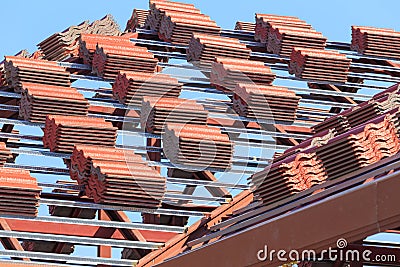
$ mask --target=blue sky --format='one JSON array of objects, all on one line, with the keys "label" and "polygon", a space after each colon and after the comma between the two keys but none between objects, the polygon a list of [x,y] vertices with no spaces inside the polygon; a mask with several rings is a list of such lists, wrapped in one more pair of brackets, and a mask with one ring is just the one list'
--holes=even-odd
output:
[{"label": "blue sky", "polygon": [[[330,40],[341,41],[350,41],[350,26],[355,24],[360,25],[373,25],[379,27],[399,28],[398,23],[398,12],[400,5],[400,1],[392,0],[373,1],[369,0],[338,0],[332,1],[310,0],[262,0],[233,1],[229,0],[187,0],[183,2],[195,4],[205,14],[210,15],[222,28],[233,28],[236,20],[253,21],[255,12],[298,16],[311,24],[318,30],[324,33]],[[35,45],[53,33],[64,29],[71,25],[77,24],[85,20],[96,20],[109,13],[113,14],[123,29],[127,20],[130,16],[133,8],[148,8],[148,0],[121,0],[113,1],[77,0],[59,1],[41,0],[35,1],[15,0],[13,1],[1,1],[1,18],[0,31],[1,37],[0,56],[14,54],[20,50],[26,48],[31,52],[36,49]]]}]

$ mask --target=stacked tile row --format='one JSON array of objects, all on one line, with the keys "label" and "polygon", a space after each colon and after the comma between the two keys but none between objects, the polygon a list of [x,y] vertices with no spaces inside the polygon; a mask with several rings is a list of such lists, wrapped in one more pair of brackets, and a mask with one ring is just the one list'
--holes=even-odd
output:
[{"label": "stacked tile row", "polygon": [[213,20],[208,16],[202,14],[181,12],[177,11],[165,11],[162,18],[158,34],[160,39],[169,42],[176,44],[188,45],[193,33],[199,33],[211,35],[219,35],[221,30]]},{"label": "stacked tile row", "polygon": [[282,200],[309,188],[323,182],[327,179],[327,175],[321,161],[317,156],[315,149],[308,149],[285,158],[284,160],[277,161],[275,160],[271,167],[255,174],[251,178],[251,185],[255,188],[254,192],[263,202],[266,205]]},{"label": "stacked tile row", "polygon": [[162,73],[155,74],[139,72],[126,72],[119,72],[118,75],[113,84],[113,96],[122,103],[133,105],[141,105],[142,103],[143,97],[148,96],[171,97],[179,97],[183,85],[176,79],[167,74],[160,74]]},{"label": "stacked tile row", "polygon": [[37,217],[41,189],[38,185],[36,179],[30,175],[29,171],[20,169],[4,168],[0,168],[0,193],[2,201],[0,201],[0,214],[9,215],[28,217]]},{"label": "stacked tile row", "polygon": [[180,3],[168,1],[150,1],[150,10],[145,25],[147,28],[158,32],[158,36],[162,40],[178,44],[187,45],[189,42],[193,33],[201,33],[213,35],[219,35],[221,28],[208,16],[201,13],[201,11],[191,4]]},{"label": "stacked tile row", "polygon": [[143,28],[145,25],[146,20],[149,13],[149,10],[137,9],[135,8],[132,13],[131,17],[127,22],[126,29],[125,27],[125,32],[133,32],[138,28]]},{"label": "stacked tile row", "polygon": [[121,34],[119,27],[111,15],[104,16],[105,17],[90,24],[86,21],[76,26],[72,26],[62,32],[56,33],[46,39],[38,44],[39,49],[43,52],[44,58],[48,60],[59,61],[65,60],[71,57],[77,57],[78,53],[78,39],[81,33],[86,33],[95,34],[116,36]]},{"label": "stacked tile row", "polygon": [[60,66],[55,62],[44,60],[24,58],[12,56],[6,56],[5,59],[4,66],[5,76],[8,86],[14,89],[15,92],[21,92],[23,82],[35,83],[49,85],[68,87],[71,85],[70,78],[70,73],[65,70],[65,68]]},{"label": "stacked tile row", "polygon": [[196,64],[202,68],[210,68],[212,64],[216,57],[228,57],[238,59],[249,59],[251,51],[245,44],[241,43],[238,39],[213,36],[212,35],[198,34],[197,33],[192,35],[187,51],[187,60]]},{"label": "stacked tile row", "polygon": [[360,26],[352,26],[352,34],[351,49],[361,54],[369,56],[388,57],[396,59],[400,59],[400,32],[397,32],[392,29],[370,27]]},{"label": "stacked tile row", "polygon": [[145,28],[158,32],[161,25],[161,21],[164,15],[164,11],[175,11],[182,12],[190,14],[201,14],[201,11],[192,4],[190,4],[175,2],[159,0],[153,0],[149,1],[150,7],[149,13],[145,22]]},{"label": "stacked tile row", "polygon": [[98,118],[79,116],[72,116],[51,115],[47,116],[44,130],[43,143],[45,148],[49,148],[51,150],[49,151],[70,153],[74,150],[74,145],[81,144],[111,146],[115,146],[117,133],[117,128],[113,126],[111,122],[106,122],[103,118]]},{"label": "stacked tile row", "polygon": [[274,80],[276,76],[267,65],[266,67],[263,62],[257,61],[238,59],[223,57],[217,57],[213,63],[210,76],[210,83],[218,89],[227,92],[233,92],[235,88],[237,83],[254,83],[260,85],[271,85]]},{"label": "stacked tile row", "polygon": [[69,166],[70,175],[71,179],[76,180],[80,186],[81,185],[88,186],[88,181],[90,177],[92,168],[92,160],[102,160],[114,162],[136,162],[142,160],[141,156],[137,155],[131,150],[126,150],[110,147],[99,145],[94,145],[76,144],[71,156],[71,162]]},{"label": "stacked tile row", "polygon": [[400,150],[399,130],[395,122],[395,118],[399,115],[398,109],[396,112],[388,113],[375,118],[351,130],[339,135],[329,132],[324,136],[316,136],[285,153],[280,157],[276,158],[270,169],[266,169],[253,175],[251,179],[255,194],[267,205],[285,198],[309,188],[326,180],[336,179],[364,167],[377,162],[382,159],[397,154]]},{"label": "stacked tile row", "polygon": [[94,55],[96,51],[97,45],[104,47],[110,44],[118,44],[122,46],[129,45],[127,46],[131,45],[129,38],[133,37],[138,35],[136,34],[125,34],[121,36],[111,36],[92,34],[81,34],[78,40],[79,44],[79,57],[83,60],[84,64],[91,65]]},{"label": "stacked tile row", "polygon": [[289,69],[289,73],[294,75],[299,78],[322,81],[340,82],[344,83],[347,82],[351,60],[346,57],[347,56],[336,51],[314,49],[310,49],[294,47],[290,56]]},{"label": "stacked tile row", "polygon": [[139,156],[130,151],[126,151],[108,148],[100,146],[84,146],[76,146],[71,159],[71,177],[77,179],[79,183],[85,185],[85,194],[89,197],[94,199],[95,203],[107,204],[154,209],[160,207],[166,188],[166,179],[159,174],[155,169],[151,167]]},{"label": "stacked tile row", "polygon": [[339,133],[342,133],[350,129],[362,124],[375,117],[385,113],[396,108],[400,106],[400,97],[399,92],[398,85],[395,85],[384,91],[376,95],[370,100],[362,103],[356,106],[346,110],[334,116],[328,118],[313,127],[313,132],[318,133],[329,129],[333,129]]},{"label": "stacked tile row", "polygon": [[119,71],[137,71],[154,73],[155,72],[158,61],[152,53],[148,52],[147,48],[136,46],[132,43],[122,43],[114,42],[112,43],[97,45],[93,58],[92,65],[92,70],[94,74],[105,79],[115,79]]},{"label": "stacked tile row", "polygon": [[208,114],[203,105],[199,104],[194,100],[164,97],[144,97],[142,106],[140,119],[143,130],[150,133],[159,134],[164,133],[166,123],[178,123],[185,124],[206,125],[207,123]]},{"label": "stacked tile row", "polygon": [[167,123],[165,128],[165,132],[163,136],[164,143],[163,148],[164,153],[169,160],[183,170],[186,166],[190,166],[200,168],[209,168],[226,169],[230,168],[232,164],[233,148],[233,144],[230,140],[228,135],[221,132],[220,128],[202,125]]},{"label": "stacked tile row", "polygon": [[312,26],[306,22],[296,17],[292,17],[264,14],[256,14],[255,40],[264,43],[268,51],[272,53],[277,54],[283,57],[289,57],[292,51],[293,47],[320,49],[325,49],[327,39],[319,32],[312,28]]},{"label": "stacked tile row", "polygon": [[300,98],[294,92],[283,87],[269,85],[241,84],[242,83],[236,85],[234,92],[234,96],[232,100],[234,109],[238,115],[245,117],[261,120],[272,120],[292,122],[296,119],[296,113]]},{"label": "stacked tile row", "polygon": [[31,83],[22,83],[22,94],[19,112],[19,116],[25,120],[32,122],[45,123],[47,115],[64,115],[85,116],[88,114],[89,104],[82,94],[78,92],[75,88]]},{"label": "stacked tile row", "polygon": [[235,25],[235,30],[251,32],[255,32],[255,30],[256,24],[254,23],[247,22],[237,21]]}]

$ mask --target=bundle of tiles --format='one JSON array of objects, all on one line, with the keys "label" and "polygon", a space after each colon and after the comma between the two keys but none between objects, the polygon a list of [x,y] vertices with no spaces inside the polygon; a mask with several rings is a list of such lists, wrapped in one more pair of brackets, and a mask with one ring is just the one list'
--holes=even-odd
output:
[{"label": "bundle of tiles", "polygon": [[256,24],[254,23],[247,22],[237,21],[235,25],[235,26],[234,30],[250,32],[255,32],[255,30]]},{"label": "bundle of tiles", "polygon": [[143,97],[148,96],[173,97],[179,97],[183,85],[176,79],[167,74],[163,74],[159,73],[155,74],[139,72],[119,72],[118,75],[113,84],[113,94],[116,99],[125,104],[138,105],[142,104]]},{"label": "bundle of tiles", "polygon": [[294,47],[303,48],[307,48],[323,50],[325,49],[327,38],[322,35],[322,33],[318,32],[312,28],[308,29],[301,28],[290,26],[281,26],[280,24],[270,23],[269,22],[270,26],[268,38],[267,51],[278,55],[286,58],[290,56]]},{"label": "bundle of tiles", "polygon": [[0,142],[0,167],[4,166],[7,163],[13,162],[14,161],[14,157],[10,150],[6,147],[6,143],[2,142]]},{"label": "bundle of tiles", "polygon": [[249,59],[251,51],[245,44],[241,43],[238,39],[232,38],[221,37],[209,35],[199,34],[197,33],[192,36],[187,49],[187,60],[190,62],[196,62],[200,68],[210,68],[212,64],[216,57],[227,57],[239,59]]},{"label": "bundle of tiles", "polygon": [[272,74],[270,67],[265,66],[263,62],[222,57],[217,57],[213,63],[210,76],[210,83],[218,89],[227,92],[233,92],[235,88],[237,83],[253,83],[261,85],[271,85],[274,80],[276,76],[273,72]]},{"label": "bundle of tiles", "polygon": [[97,45],[95,53],[93,57],[92,66],[92,70],[94,74],[105,79],[115,79],[119,71],[135,71],[155,73],[155,72],[158,61],[152,53],[148,52],[147,48],[136,46],[132,43],[124,43],[122,47],[120,43],[110,43],[106,45]]},{"label": "bundle of tiles", "polygon": [[25,120],[32,122],[45,123],[47,115],[51,114],[54,115],[66,115],[85,116],[88,114],[89,104],[82,94],[78,92],[75,88],[29,83],[22,83],[22,94],[20,103],[19,116]]},{"label": "bundle of tiles", "polygon": [[[7,85],[7,80],[6,78],[4,66],[5,60],[4,60],[0,62],[0,87],[6,87]],[[21,50],[21,51],[14,55],[14,57],[27,58],[33,58],[29,53],[27,50]]]},{"label": "bundle of tiles", "polygon": [[149,133],[159,134],[164,133],[166,123],[174,122],[184,124],[188,123],[195,125],[206,125],[207,123],[208,114],[203,105],[199,104],[194,100],[164,97],[161,98],[157,97],[144,97],[140,117],[142,129]]},{"label": "bundle of tiles", "polygon": [[285,198],[325,181],[335,179],[378,161],[384,158],[392,156],[396,154],[400,151],[400,142],[395,121],[399,114],[399,109],[377,117],[357,127],[350,131],[340,134],[333,131],[325,131],[315,135],[296,146],[286,151],[280,156],[274,159],[274,162],[271,167],[253,175],[250,180],[255,194],[267,205]]},{"label": "bundle of tiles", "polygon": [[70,78],[70,73],[66,71],[64,67],[59,66],[57,62],[53,62],[45,60],[23,58],[19,57],[9,56],[5,56],[4,67],[5,76],[8,86],[14,89],[15,92],[21,92],[23,82],[27,82],[34,83],[59,86],[70,87],[71,83]]},{"label": "bundle of tiles", "polygon": [[56,33],[46,39],[38,44],[39,49],[43,52],[44,58],[48,60],[59,61],[65,60],[71,58],[78,56],[78,39],[81,33],[85,33],[105,35],[115,36],[121,34],[119,27],[111,15],[107,15],[107,16],[90,24],[86,21],[82,23],[77,26],[72,26],[62,32]]},{"label": "bundle of tiles", "polygon": [[122,46],[129,45],[131,44],[130,39],[131,38],[137,37],[137,34],[128,33],[130,34],[125,34],[121,36],[112,36],[92,34],[81,34],[79,40],[79,58],[83,59],[84,64],[91,65],[96,48],[99,43],[102,47],[106,46],[111,43],[112,44],[119,44]]},{"label": "bundle of tiles", "polygon": [[369,56],[386,57],[397,59],[400,59],[400,32],[397,32],[392,29],[370,27],[358,26],[352,26],[352,34],[351,49],[361,54]]},{"label": "bundle of tiles", "polygon": [[289,73],[294,75],[299,78],[305,79],[327,81],[342,83],[346,83],[350,67],[351,60],[344,55],[336,51],[313,49],[300,48],[294,47],[290,56],[289,69]]},{"label": "bundle of tiles", "polygon": [[20,169],[4,168],[0,168],[0,193],[2,200],[0,203],[0,214],[7,215],[11,215],[27,217],[37,217],[41,189],[38,185],[37,180],[31,176],[29,171]]},{"label": "bundle of tiles", "polygon": [[[88,197],[93,198],[95,203],[118,205],[132,207],[137,207],[151,209],[155,209],[160,207],[166,190],[166,179],[159,174],[155,169],[151,167],[143,160],[135,160],[130,162],[109,160],[91,158],[91,171],[87,183],[85,192]],[[99,147],[99,153],[103,152]]]},{"label": "bundle of tiles", "polygon": [[233,148],[233,144],[230,140],[228,135],[221,132],[220,128],[203,125],[167,123],[165,129],[165,133],[163,137],[163,147],[164,155],[174,164],[181,169],[184,169],[189,166],[202,169],[205,168],[213,168],[222,170],[230,168],[232,164]]},{"label": "bundle of tiles", "polygon": [[274,23],[275,25],[286,26],[301,29],[310,29],[313,27],[303,20],[296,17],[286,16],[275,15],[271,14],[262,14],[256,13],[255,16],[256,23],[254,31],[255,31],[254,39],[262,43],[267,44],[269,36],[271,25],[270,23]]},{"label": "bundle of tiles", "polygon": [[44,147],[49,149],[54,152],[58,152],[73,153],[74,145],[79,144],[100,144],[104,146],[115,146],[117,133],[117,128],[113,126],[111,122],[107,122],[101,118],[78,116],[47,115],[44,131],[43,142]]},{"label": "bundle of tiles", "polygon": [[326,144],[316,148],[316,154],[322,161],[329,179],[335,179],[378,161],[384,158],[392,156],[396,154],[400,151],[400,142],[398,136],[398,131],[392,117],[393,115],[389,113],[380,116],[361,125],[330,140]]},{"label": "bundle of tiles", "polygon": [[386,90],[373,96],[373,98],[358,105],[344,111],[334,116],[328,118],[313,127],[313,130],[316,134],[329,129],[333,129],[339,133],[343,133],[350,129],[360,125],[366,122],[371,119],[397,108],[400,106],[400,98],[399,89],[398,85],[394,85]]},{"label": "bundle of tiles", "polygon": [[4,65],[3,61],[1,64],[0,62],[0,88],[3,87],[7,86],[7,82],[5,74]]},{"label": "bundle of tiles", "polygon": [[212,35],[219,35],[222,29],[217,25],[215,21],[211,20],[210,17],[202,14],[195,13],[191,13],[175,11],[164,11],[162,17],[158,34],[160,39],[169,42],[176,44],[187,45],[191,38],[193,33],[200,33]]},{"label": "bundle of tiles", "polygon": [[141,162],[143,158],[139,155],[136,155],[133,150],[125,150],[117,148],[104,146],[79,144],[74,146],[73,152],[71,156],[71,162],[69,166],[70,175],[71,179],[76,180],[80,186],[81,185],[88,186],[88,180],[91,174],[92,162],[93,159],[97,160],[101,160],[115,162]]},{"label": "bundle of tiles", "polygon": [[249,118],[261,120],[272,120],[292,122],[296,119],[296,113],[300,99],[300,97],[296,96],[295,92],[291,91],[284,87],[249,84],[237,84],[234,92],[234,96],[232,100],[234,109],[238,115]]},{"label": "bundle of tiles", "polygon": [[161,25],[161,21],[164,15],[164,11],[168,11],[183,12],[189,14],[201,14],[201,11],[192,4],[190,4],[175,2],[159,0],[150,0],[150,9],[147,17],[145,23],[145,28],[158,32]]},{"label": "bundle of tiles", "polygon": [[262,171],[252,175],[250,184],[254,189],[254,194],[263,201],[263,204],[268,205],[289,197],[323,182],[327,179],[327,174],[320,159],[318,158],[314,148],[310,148],[286,157],[280,160],[275,159],[273,164],[269,167]]},{"label": "bundle of tiles", "polygon": [[149,10],[138,9],[134,9],[132,13],[131,17],[127,22],[125,32],[133,32],[138,28],[142,28],[145,26],[145,22],[149,13]]}]

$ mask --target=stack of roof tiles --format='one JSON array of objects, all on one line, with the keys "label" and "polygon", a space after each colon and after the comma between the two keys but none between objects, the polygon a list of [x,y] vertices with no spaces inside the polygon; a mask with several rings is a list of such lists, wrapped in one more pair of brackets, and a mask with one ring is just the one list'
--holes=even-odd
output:
[{"label": "stack of roof tiles", "polygon": [[[6,78],[4,66],[5,60],[4,60],[0,62],[0,87],[7,86],[7,80]],[[27,50],[22,50],[16,54],[15,55],[14,57],[27,58],[33,58],[33,54],[32,56],[30,55],[29,54]]]},{"label": "stack of roof tiles", "polygon": [[100,144],[106,146],[114,146],[116,141],[117,128],[113,126],[111,122],[107,122],[101,118],[96,118],[80,116],[72,116],[51,115],[47,116],[44,130],[43,143],[45,148],[49,148],[51,151],[71,153],[74,149],[74,145],[79,144]]},{"label": "stack of roof tiles", "polygon": [[132,43],[123,43],[122,47],[120,43],[116,42],[114,43],[102,44],[97,46],[92,63],[92,71],[97,75],[106,79],[115,79],[119,71],[137,71],[154,73],[155,72],[158,61],[152,53],[148,52],[147,48],[136,46]]},{"label": "stack of roof tiles", "polygon": [[85,64],[91,65],[96,48],[99,43],[102,47],[106,46],[111,43],[111,44],[115,44],[119,43],[121,46],[130,45],[130,41],[129,39],[134,35],[130,34],[126,34],[121,36],[112,36],[92,34],[81,34],[79,40],[79,57],[82,58]]},{"label": "stack of roof tiles", "polygon": [[5,165],[5,163],[12,162],[14,158],[10,150],[6,147],[6,143],[2,142],[0,142],[0,165],[1,167]]},{"label": "stack of roof tiles", "polygon": [[269,14],[262,14],[256,13],[255,16],[256,21],[255,30],[255,35],[254,37],[256,41],[260,41],[262,43],[268,43],[269,34],[271,29],[271,23],[274,23],[276,25],[286,26],[290,26],[305,29],[311,29],[312,27],[311,25],[306,23],[305,21],[301,20],[297,17],[288,16],[284,16]]},{"label": "stack of roof tiles", "polygon": [[[160,39],[177,44],[182,44],[186,45],[190,40],[193,33],[201,33],[213,35],[217,35],[221,32],[221,28],[208,16],[201,14],[199,10],[195,8],[191,9],[192,5],[185,5],[190,8],[178,9],[180,8],[173,8],[173,10],[164,9],[160,8],[160,12],[162,16],[158,33]],[[175,4],[177,3],[167,2],[168,1],[155,4],[153,5],[157,8],[160,4],[165,6],[168,8],[171,4]]]},{"label": "stack of roof tiles", "polygon": [[150,133],[159,134],[163,133],[166,123],[172,122],[185,124],[188,123],[192,124],[205,125],[207,122],[208,113],[202,105],[197,103],[195,100],[191,100],[165,97],[161,98],[157,97],[144,97],[141,112],[141,125],[143,129]]},{"label": "stack of roof tiles", "polygon": [[252,175],[251,180],[251,185],[255,188],[254,192],[263,202],[266,205],[283,199],[307,189],[314,185],[322,183],[327,179],[327,175],[322,164],[315,151],[315,149],[307,149],[299,153],[297,153],[279,161],[275,160],[271,167]]},{"label": "stack of roof tiles", "polygon": [[234,29],[237,30],[242,31],[255,32],[255,30],[256,24],[254,23],[247,22],[237,21]]},{"label": "stack of roof tiles", "polygon": [[293,47],[306,48],[319,49],[321,50],[325,48],[327,39],[321,34],[323,33],[318,32],[313,29],[305,29],[294,27],[289,26],[289,27],[277,25],[271,22],[271,28],[269,32],[269,36],[268,41],[267,50],[272,53],[277,54],[283,57],[289,57],[292,51]]},{"label": "stack of roof tiles", "polygon": [[227,57],[241,59],[249,59],[251,51],[245,44],[241,43],[238,39],[232,38],[221,37],[195,33],[192,37],[189,43],[187,51],[187,60],[190,62],[198,62],[199,67],[203,67],[210,68],[212,64],[216,57]]},{"label": "stack of roof tiles", "polygon": [[6,168],[0,168],[0,193],[2,200],[0,203],[0,214],[15,215],[20,216],[33,217],[37,216],[41,189],[38,185],[36,179],[31,176],[28,170]]},{"label": "stack of roof tiles", "polygon": [[3,87],[7,86],[7,82],[5,74],[4,65],[3,61],[1,64],[0,62],[0,88]]},{"label": "stack of roof tiles", "polygon": [[152,0],[149,2],[150,6],[150,10],[145,22],[145,28],[158,32],[165,11],[177,11],[189,13],[195,13],[200,14],[201,12],[199,9],[195,8],[193,4],[190,4],[175,2],[159,0]]},{"label": "stack of roof tiles", "polygon": [[322,161],[329,178],[330,179],[335,179],[360,168],[376,162],[386,157],[392,156],[400,151],[400,145],[397,130],[390,114],[386,114],[372,120],[330,140],[327,144],[317,148],[316,152],[318,156]]},{"label": "stack of roof tiles", "polygon": [[115,162],[140,162],[142,159],[140,155],[136,155],[132,150],[125,150],[112,147],[93,145],[78,144],[80,145],[75,145],[73,152],[71,156],[71,163],[69,167],[71,179],[76,180],[80,186],[81,185],[88,186],[88,180],[91,174],[92,162],[93,159],[98,160],[110,161]]},{"label": "stack of roof tiles", "polygon": [[312,28],[312,26],[299,18],[265,14],[256,14],[256,18],[255,39],[263,43],[265,43],[268,51],[284,57],[289,57],[293,47],[324,49],[326,45],[326,38],[319,32]]},{"label": "stack of roof tiles", "polygon": [[351,60],[346,57],[347,56],[336,51],[300,48],[294,47],[290,56],[289,71],[290,74],[295,74],[296,77],[304,79],[338,82],[346,83],[350,66]]},{"label": "stack of roof tiles", "polygon": [[78,39],[81,33],[87,33],[105,35],[120,35],[121,33],[118,25],[110,14],[105,17],[90,24],[86,21],[76,26],[72,26],[62,32],[56,33],[46,39],[38,44],[39,48],[43,53],[45,59],[50,60],[57,60],[59,61],[67,59],[72,56],[72,57],[76,57],[78,54]]},{"label": "stack of roof tiles", "polygon": [[328,179],[335,179],[378,161],[384,158],[392,156],[396,154],[400,151],[400,141],[398,135],[398,129],[393,117],[398,116],[398,111],[379,116],[349,131],[339,135],[332,131],[328,131],[322,132],[303,142],[299,145],[288,150],[281,156],[275,159],[270,169],[266,169],[253,175],[251,179],[255,194],[259,196],[265,204],[269,204],[309,188]]},{"label": "stack of roof tiles", "polygon": [[138,28],[142,28],[145,26],[145,22],[147,17],[149,13],[149,10],[137,9],[135,8],[132,13],[131,18],[128,20],[125,31],[128,31],[133,32]]},{"label": "stack of roof tiles", "polygon": [[263,62],[229,58],[221,57],[217,57],[212,64],[210,79],[210,83],[214,86],[223,91],[232,92],[235,88],[237,83],[253,83],[263,85],[271,85],[276,76],[267,65],[266,67]]},{"label": "stack of roof tiles", "polygon": [[15,92],[21,92],[21,84],[24,82],[38,83],[42,84],[68,87],[71,85],[70,78],[70,73],[67,72],[64,67],[59,66],[56,62],[51,62],[46,60],[32,59],[10,56],[6,56],[4,64],[5,76],[9,87],[13,88]]},{"label": "stack of roof tiles", "polygon": [[397,32],[392,29],[370,27],[358,26],[352,26],[352,34],[351,49],[361,54],[370,56],[387,57],[398,59],[400,59],[400,32]]},{"label": "stack of roof tiles", "polygon": [[93,198],[96,203],[138,207],[151,209],[158,208],[161,204],[166,188],[166,179],[159,174],[155,169],[151,167],[137,155],[130,151],[125,151],[107,148],[99,146],[95,147],[83,146],[77,146],[71,159],[71,177],[77,179],[80,183],[85,185],[85,194],[89,197]]},{"label": "stack of roof tiles", "polygon": [[164,143],[163,148],[164,153],[168,159],[182,169],[188,166],[200,168],[211,168],[226,169],[231,167],[233,152],[233,144],[230,140],[228,134],[223,134],[219,128],[202,125],[167,123],[165,129],[165,133],[163,139]]},{"label": "stack of roof tiles", "polygon": [[82,94],[78,92],[75,88],[29,83],[22,83],[22,96],[20,104],[19,115],[22,118],[31,122],[35,122],[44,123],[46,120],[46,116],[50,114],[55,115],[68,115],[85,116],[88,114],[89,104]]},{"label": "stack of roof tiles", "polygon": [[114,97],[124,104],[141,105],[144,96],[176,97],[179,96],[183,85],[176,79],[167,74],[155,74],[139,72],[119,72],[117,77],[113,85],[113,93]]},{"label": "stack of roof tiles", "polygon": [[324,131],[328,129],[333,129],[339,133],[343,133],[348,130],[362,124],[375,117],[385,113],[396,108],[400,107],[400,99],[399,90],[397,84],[384,91],[376,95],[370,100],[362,103],[356,106],[346,110],[334,116],[328,118],[313,127],[313,132],[318,133]]},{"label": "stack of roof tiles", "polygon": [[238,115],[255,119],[269,120],[286,121],[293,122],[296,118],[296,113],[300,97],[296,96],[295,92],[291,91],[284,87],[249,84],[237,84],[234,91],[233,104],[233,108]]}]

